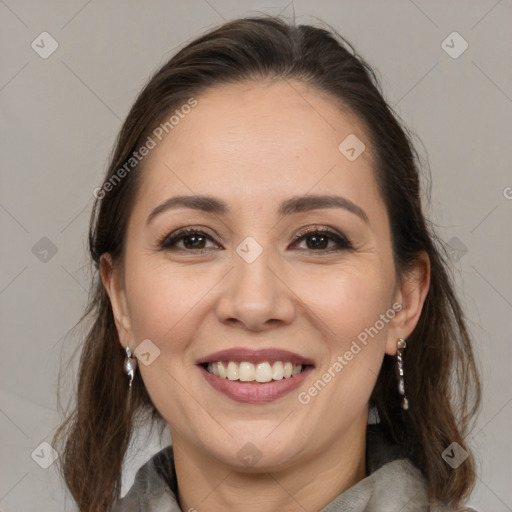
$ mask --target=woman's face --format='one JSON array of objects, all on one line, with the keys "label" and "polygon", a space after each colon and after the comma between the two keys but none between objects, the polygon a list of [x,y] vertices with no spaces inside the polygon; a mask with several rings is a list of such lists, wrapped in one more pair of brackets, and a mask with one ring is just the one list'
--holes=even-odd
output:
[{"label": "woman's face", "polygon": [[[368,136],[354,118],[338,109],[332,99],[301,83],[280,81],[218,86],[197,97],[196,105],[148,155],[129,222],[123,268],[108,285],[122,344],[138,350],[140,374],[154,404],[170,426],[173,441],[233,467],[265,470],[297,464],[328,451],[365,430],[369,401],[385,352],[394,355],[397,337],[408,335],[398,311],[403,298],[393,263],[388,216],[374,179]],[[169,201],[184,196],[187,200]]]}]

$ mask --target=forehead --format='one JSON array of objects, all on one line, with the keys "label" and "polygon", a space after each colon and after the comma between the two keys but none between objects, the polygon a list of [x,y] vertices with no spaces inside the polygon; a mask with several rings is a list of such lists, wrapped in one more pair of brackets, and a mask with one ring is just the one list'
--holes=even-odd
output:
[{"label": "forehead", "polygon": [[[355,116],[341,107],[333,98],[303,83],[280,81],[244,82],[213,87],[195,98],[198,104],[187,114],[183,114],[170,132],[153,150],[145,162],[139,196],[152,203],[165,199],[171,194],[209,194],[224,197],[231,193],[229,201],[247,205],[253,201],[270,200],[275,196],[333,192],[335,188],[357,201],[365,194],[375,196],[377,192],[372,170],[372,159],[369,142],[365,132]],[[339,149],[340,143],[350,136],[359,139],[367,147],[356,160],[350,161]]]}]

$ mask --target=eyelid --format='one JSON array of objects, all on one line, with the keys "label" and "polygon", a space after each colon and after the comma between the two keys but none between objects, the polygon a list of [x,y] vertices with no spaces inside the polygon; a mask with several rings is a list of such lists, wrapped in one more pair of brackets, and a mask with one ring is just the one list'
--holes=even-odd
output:
[{"label": "eyelid", "polygon": [[325,252],[334,252],[344,250],[353,250],[353,246],[351,242],[348,237],[334,229],[327,226],[318,225],[314,225],[300,230],[298,234],[293,237],[292,241],[292,245],[309,234],[318,233],[325,235],[330,235],[331,239],[337,243],[339,247],[338,249],[328,249],[324,250],[312,251],[310,252],[316,252],[320,253]]},{"label": "eyelid", "polygon": [[[188,235],[198,234],[202,234],[210,240],[216,244],[219,245],[216,239],[219,238],[217,234],[212,235],[210,229],[204,226],[196,226],[192,227],[180,228],[170,233],[168,233],[158,239],[157,245],[161,250],[167,250],[166,243],[178,241],[184,237]],[[205,251],[208,249],[201,249],[193,252]],[[187,251],[184,248],[183,251]]]},{"label": "eyelid", "polygon": [[[299,241],[308,235],[318,233],[322,235],[329,235],[331,240],[339,246],[333,249],[311,250],[303,249],[308,252],[325,253],[353,250],[352,244],[346,236],[336,230],[328,226],[316,225],[301,229],[293,238],[290,245],[292,245]],[[218,246],[219,244],[216,239],[219,238],[217,234],[213,235],[209,232],[210,230],[204,226],[196,226],[192,227],[180,228],[173,232],[165,235],[158,240],[157,245],[161,250],[167,250],[173,247],[169,244],[178,242],[188,235],[201,235]],[[200,254],[207,252],[212,248],[195,249],[197,250],[179,248],[178,251]]]},{"label": "eyelid", "polygon": [[293,238],[292,241],[293,242],[309,234],[318,232],[327,233],[345,238],[341,234],[327,226],[315,225],[300,230]]}]

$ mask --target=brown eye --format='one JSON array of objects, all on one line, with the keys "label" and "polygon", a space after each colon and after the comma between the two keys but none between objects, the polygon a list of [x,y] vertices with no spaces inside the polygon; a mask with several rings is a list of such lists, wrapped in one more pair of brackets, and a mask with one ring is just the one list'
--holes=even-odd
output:
[{"label": "brown eye", "polygon": [[328,236],[320,234],[314,234],[312,235],[307,235],[305,238],[309,249],[327,249],[328,245],[331,240]]},{"label": "brown eye", "polygon": [[[335,232],[329,230],[313,228],[302,232],[294,239],[294,244],[301,241],[306,241],[306,250],[311,250],[317,252],[335,252],[343,250],[348,250],[352,249],[352,246],[348,240],[344,237]],[[335,248],[329,247],[330,243],[334,243]]]},{"label": "brown eye", "polygon": [[[209,240],[215,243],[212,237],[200,230],[188,229],[165,237],[159,244],[159,247],[163,250],[191,251],[196,252],[204,252],[210,248],[204,246]],[[182,242],[182,246],[178,245]]]},{"label": "brown eye", "polygon": [[185,248],[190,249],[200,249],[204,248],[205,241],[206,239],[204,236],[200,235],[186,235],[181,237],[181,241],[182,239],[184,244]]}]

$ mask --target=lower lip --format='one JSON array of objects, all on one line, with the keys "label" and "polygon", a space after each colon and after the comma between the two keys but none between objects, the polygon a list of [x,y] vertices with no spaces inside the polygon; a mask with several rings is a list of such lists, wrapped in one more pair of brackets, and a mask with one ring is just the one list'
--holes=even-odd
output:
[{"label": "lower lip", "polygon": [[232,381],[226,378],[222,378],[214,375],[207,371],[203,366],[198,366],[205,378],[212,387],[226,396],[238,402],[253,404],[259,404],[268,403],[278,399],[286,395],[296,389],[304,380],[313,368],[312,366],[307,366],[306,369],[296,376],[266,383]]}]

